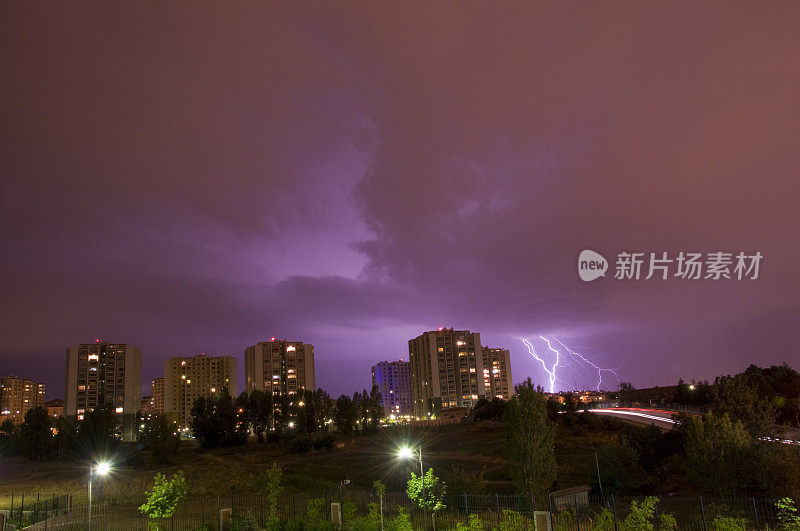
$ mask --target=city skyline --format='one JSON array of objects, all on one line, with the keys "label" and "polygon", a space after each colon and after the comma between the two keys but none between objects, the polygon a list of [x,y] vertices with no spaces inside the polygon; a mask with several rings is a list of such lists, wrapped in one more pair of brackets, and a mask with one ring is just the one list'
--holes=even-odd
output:
[{"label": "city skyline", "polygon": [[[795,233],[800,223],[800,157],[794,87],[799,86],[800,5],[782,4],[759,10],[744,1],[681,10],[669,5],[549,5],[479,7],[427,6],[424,17],[412,6],[310,5],[302,2],[274,9],[258,5],[240,6],[234,18],[226,6],[85,6],[1,5],[0,15],[7,24],[0,49],[4,127],[0,128],[0,268],[0,338],[0,371],[46,384],[48,397],[63,397],[63,348],[100,339],[126,342],[142,349],[143,389],[171,356],[221,352],[235,357],[244,383],[244,349],[269,337],[302,338],[315,346],[316,385],[336,395],[370,387],[369,366],[404,354],[408,339],[439,327],[479,330],[485,344],[509,349],[515,384],[528,376],[546,386],[548,364],[533,359],[521,339],[557,338],[568,348],[640,387],[736,373],[753,363],[763,366],[800,361],[800,252]],[[660,278],[615,279],[615,262],[622,253],[711,255],[722,251],[763,257],[756,280]],[[585,282],[577,274],[578,257],[588,249],[610,261],[605,277]],[[567,384],[594,388],[591,371],[583,370]]]}]

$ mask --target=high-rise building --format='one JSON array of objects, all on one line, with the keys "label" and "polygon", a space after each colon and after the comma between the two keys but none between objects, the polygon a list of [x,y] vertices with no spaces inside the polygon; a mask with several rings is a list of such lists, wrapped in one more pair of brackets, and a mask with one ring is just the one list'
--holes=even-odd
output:
[{"label": "high-rise building", "polygon": [[164,413],[164,378],[154,378],[151,385],[152,391],[152,409],[153,413],[162,414]]},{"label": "high-rise building", "polygon": [[505,400],[510,400],[513,395],[513,389],[509,349],[482,347],[482,358],[483,364],[482,373],[482,377],[484,381],[484,386],[487,390],[487,399],[498,398]]},{"label": "high-rise building", "polygon": [[413,405],[411,383],[411,363],[401,360],[392,362],[382,361],[372,367],[372,378],[373,386],[377,386],[381,396],[382,403],[386,417],[405,417],[413,414]]},{"label": "high-rise building", "polygon": [[140,406],[141,388],[141,349],[122,343],[98,342],[69,347],[66,352],[66,376],[64,416],[69,417],[76,417],[81,421],[86,412],[99,408],[105,408],[119,416],[123,439],[134,440],[138,421],[136,414]]},{"label": "high-rise building", "polygon": [[16,424],[22,423],[26,412],[30,409],[37,407],[44,407],[45,403],[45,384],[38,383],[31,380],[25,380],[13,375],[8,375],[0,379],[0,422],[9,419]]},{"label": "high-rise building", "polygon": [[207,356],[203,354],[189,357],[173,357],[164,364],[164,413],[177,422],[181,429],[188,429],[191,421],[191,409],[197,399],[202,396],[210,396],[226,387],[230,394],[235,397],[238,393],[236,359],[231,356]]},{"label": "high-rise building", "polygon": [[261,342],[245,349],[245,389],[248,394],[256,389],[278,393],[292,394],[304,390],[315,391],[314,347],[310,344],[299,341],[275,340],[274,338],[267,342]]},{"label": "high-rise building", "polygon": [[412,391],[414,416],[421,419],[441,415],[442,409],[453,407],[473,407],[480,397],[486,396],[484,380],[478,376],[483,370],[482,350],[480,342],[480,334],[465,330],[458,330],[442,328],[436,331],[429,331],[409,341],[409,349],[412,377]]}]

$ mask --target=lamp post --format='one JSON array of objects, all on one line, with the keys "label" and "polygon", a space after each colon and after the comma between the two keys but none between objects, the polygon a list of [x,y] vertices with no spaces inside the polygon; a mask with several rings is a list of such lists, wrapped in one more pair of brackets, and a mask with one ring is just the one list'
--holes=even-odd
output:
[{"label": "lamp post", "polygon": [[[422,448],[420,445],[416,451],[420,467],[422,499],[424,503],[425,487],[425,479],[422,456]],[[415,451],[409,447],[402,447],[398,452],[398,457],[401,459],[407,459],[414,458]],[[422,505],[425,529],[427,529],[427,514],[424,505]]]},{"label": "lamp post", "polygon": [[110,470],[110,465],[106,462],[99,463],[90,465],[90,472],[88,486],[88,518],[87,531],[90,531],[91,527],[92,505],[92,484],[95,475],[106,476]]}]

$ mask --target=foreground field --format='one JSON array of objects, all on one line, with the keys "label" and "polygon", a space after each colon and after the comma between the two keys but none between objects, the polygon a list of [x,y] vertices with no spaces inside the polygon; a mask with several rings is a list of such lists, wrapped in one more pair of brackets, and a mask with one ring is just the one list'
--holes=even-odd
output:
[{"label": "foreground field", "polygon": [[[170,467],[157,467],[151,464],[149,455],[142,453],[141,463],[117,466],[103,487],[103,497],[109,503],[123,507],[140,505],[157,471],[169,474],[182,469],[187,478],[190,500],[229,494],[233,486],[238,493],[258,491],[262,472],[276,462],[284,469],[284,485],[290,492],[325,492],[338,489],[341,480],[350,480],[352,489],[368,488],[378,478],[387,484],[389,491],[403,491],[410,467],[417,464],[399,461],[396,457],[397,448],[406,444],[422,444],[425,469],[432,467],[456,490],[508,493],[513,491],[502,449],[504,437],[501,422],[483,422],[440,427],[413,428],[401,427],[384,428],[373,434],[339,438],[333,451],[302,454],[290,453],[284,445],[276,443],[250,444],[246,447],[203,451],[186,442]],[[0,461],[0,508],[8,508],[12,492],[19,501],[20,492],[28,495],[73,494],[75,506],[86,502],[86,464],[73,462],[32,463],[21,459]],[[556,489],[590,482],[595,448],[615,437],[619,423],[608,421],[590,429],[561,427],[557,441],[558,478]]]}]

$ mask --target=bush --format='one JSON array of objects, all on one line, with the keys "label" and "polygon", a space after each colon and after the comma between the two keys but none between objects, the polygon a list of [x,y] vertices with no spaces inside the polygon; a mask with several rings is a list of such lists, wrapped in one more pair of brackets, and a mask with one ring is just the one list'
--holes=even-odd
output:
[{"label": "bush", "polygon": [[555,520],[555,524],[554,529],[562,530],[573,529],[576,525],[577,520],[575,508],[571,506],[568,506],[556,512],[554,516]]},{"label": "bush", "polygon": [[384,527],[386,531],[413,531],[413,527],[409,516],[401,506],[397,508],[398,513],[396,517],[386,521]]},{"label": "bush", "polygon": [[483,531],[485,527],[483,522],[480,517],[476,514],[471,514],[468,520],[468,524],[464,524],[458,523],[456,527],[456,531]]},{"label": "bush", "polygon": [[[658,500],[658,497],[651,496],[645,498],[640,504],[635,501],[631,502],[628,516],[624,520],[618,528],[627,531],[649,531],[655,528],[654,521],[656,504]],[[675,519],[671,514],[659,513],[659,530],[665,530],[674,529],[678,526]]]},{"label": "bush", "polygon": [[592,529],[599,531],[610,531],[614,529],[614,516],[611,510],[607,507],[603,507],[593,518],[593,525]]},{"label": "bush", "polygon": [[534,530],[535,526],[533,522],[520,513],[509,509],[504,509],[502,512],[502,518],[498,525],[494,527],[494,531],[506,531],[529,530]]},{"label": "bush", "polygon": [[321,497],[309,500],[307,504],[306,518],[306,522],[312,524],[322,523],[325,519],[326,505],[326,499]]},{"label": "bush", "polygon": [[310,452],[313,447],[314,443],[311,437],[307,435],[297,435],[289,440],[288,445],[288,450],[293,453],[306,453]]},{"label": "bush", "polygon": [[314,450],[325,450],[331,452],[335,445],[335,436],[330,433],[322,433],[316,435],[313,442]]},{"label": "bush", "polygon": [[748,522],[746,518],[728,517],[717,516],[712,523],[712,528],[716,531],[747,531],[748,527]]},{"label": "bush", "polygon": [[315,523],[306,522],[302,517],[297,517],[288,521],[282,528],[283,531],[333,531],[337,528],[330,522],[326,521]]},{"label": "bush", "polygon": [[347,523],[346,528],[350,531],[372,531],[380,528],[380,517],[378,504],[374,503],[369,503],[369,511],[366,516],[356,519],[351,522]]},{"label": "bush", "polygon": [[244,515],[234,514],[231,527],[231,531],[263,531],[261,527],[258,525],[258,521],[251,511],[247,511]]},{"label": "bush", "polygon": [[778,518],[781,525],[781,529],[796,531],[800,531],[800,516],[793,500],[789,498],[783,498],[776,503],[776,507],[778,510]]}]

